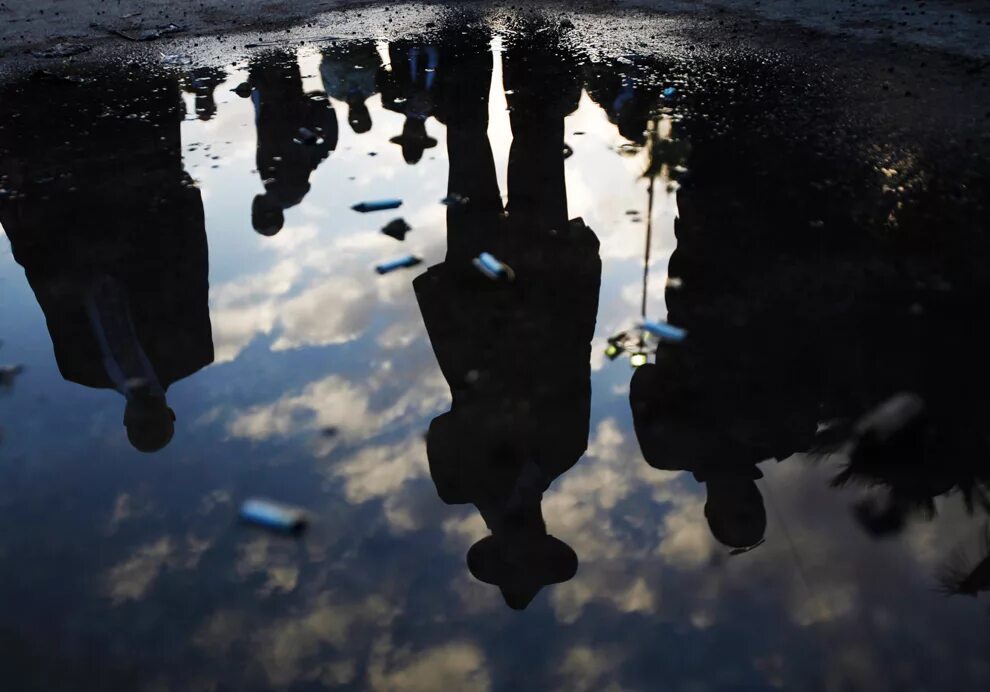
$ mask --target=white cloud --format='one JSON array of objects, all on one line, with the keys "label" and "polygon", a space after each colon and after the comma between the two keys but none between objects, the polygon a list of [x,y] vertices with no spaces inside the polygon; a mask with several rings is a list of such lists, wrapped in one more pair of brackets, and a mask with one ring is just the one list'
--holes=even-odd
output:
[{"label": "white cloud", "polygon": [[474,643],[459,641],[443,644],[423,651],[413,652],[409,650],[391,650],[386,646],[379,646],[369,665],[368,688],[382,692],[434,692],[438,690],[470,690],[474,692],[485,692],[491,688],[491,680],[483,652]]}]

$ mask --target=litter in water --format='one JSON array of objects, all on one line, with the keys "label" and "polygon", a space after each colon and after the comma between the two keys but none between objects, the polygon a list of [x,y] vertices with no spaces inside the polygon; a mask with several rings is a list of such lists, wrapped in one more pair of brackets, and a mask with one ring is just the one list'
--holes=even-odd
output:
[{"label": "litter in water", "polygon": [[141,30],[136,33],[106,26],[93,25],[115,35],[131,41],[138,42],[156,40],[164,36],[184,31],[185,29],[173,23],[170,23],[163,26],[151,29],[147,29]]},{"label": "litter in water", "polygon": [[280,532],[298,534],[306,527],[307,521],[306,514],[302,510],[266,499],[254,498],[247,500],[242,504],[239,515],[243,521]]},{"label": "litter in water", "polygon": [[504,278],[513,279],[515,275],[512,269],[507,265],[503,263],[487,252],[482,252],[479,256],[473,259],[472,264],[483,274],[493,280],[499,280]]},{"label": "litter in water", "polygon": [[379,274],[383,275],[399,269],[415,266],[421,263],[422,259],[413,255],[406,255],[406,256],[380,264],[375,267],[375,271]]},{"label": "litter in water", "polygon": [[456,193],[452,193],[441,200],[441,203],[447,206],[460,206],[469,202],[469,198],[465,196]]},{"label": "litter in water", "polygon": [[186,66],[192,64],[192,59],[188,55],[178,54],[165,54],[161,54],[163,64],[173,66]]},{"label": "litter in water", "polygon": [[379,200],[363,202],[353,205],[351,208],[356,211],[363,213],[385,210],[395,209],[402,205],[402,200],[396,199],[384,199]]},{"label": "litter in water", "polygon": [[664,340],[675,342],[683,341],[686,337],[687,333],[684,329],[659,321],[647,321],[640,326],[645,331]]},{"label": "litter in water", "polygon": [[32,55],[36,57],[43,58],[70,57],[91,50],[90,46],[82,44],[66,42],[60,42],[49,48],[36,50],[32,51]]},{"label": "litter in water", "polygon": [[253,89],[250,83],[245,81],[239,84],[230,91],[234,92],[237,95],[242,98],[249,98],[253,90]]},{"label": "litter in water", "polygon": [[381,232],[386,235],[396,239],[396,240],[403,241],[407,232],[411,230],[411,227],[401,218],[396,218],[381,229]]},{"label": "litter in water", "polygon": [[296,143],[307,144],[318,144],[321,138],[317,133],[305,127],[300,127],[295,140]]}]

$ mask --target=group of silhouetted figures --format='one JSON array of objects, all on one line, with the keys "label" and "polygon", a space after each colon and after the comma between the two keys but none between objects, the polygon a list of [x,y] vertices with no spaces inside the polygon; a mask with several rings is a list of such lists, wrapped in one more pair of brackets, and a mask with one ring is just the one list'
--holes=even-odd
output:
[{"label": "group of silhouetted figures", "polygon": [[[896,391],[914,391],[927,405],[889,445],[855,450],[837,484],[858,480],[887,494],[856,509],[865,527],[877,535],[895,532],[914,514],[932,514],[934,498],[958,490],[969,506],[990,509],[982,489],[990,477],[980,401],[990,389],[990,367],[984,364],[988,339],[969,328],[970,313],[990,292],[980,269],[988,244],[975,238],[975,212],[959,211],[956,237],[932,248],[910,232],[928,217],[905,218],[906,261],[875,259],[890,248],[868,231],[889,209],[854,197],[869,186],[866,171],[844,171],[854,183],[840,189],[810,186],[796,195],[792,175],[824,180],[835,173],[807,142],[776,148],[771,133],[754,128],[711,128],[688,112],[678,133],[692,143],[689,171],[678,192],[677,248],[668,268],[684,287],[667,289],[668,320],[689,330],[688,342],[657,347],[655,362],[635,370],[629,392],[635,431],[646,462],[659,469],[689,471],[706,490],[705,516],[713,536],[730,549],[745,550],[762,542],[767,524],[758,464],[829,446],[864,412]],[[564,174],[564,123],[585,89],[629,141],[642,146],[648,123],[661,107],[659,59],[588,63],[553,31],[508,39],[501,56],[512,134],[504,206],[487,131],[494,58],[486,31],[455,29],[427,39],[391,43],[386,67],[373,41],[340,42],[324,51],[320,72],[326,92],[306,93],[295,55],[278,51],[251,60],[244,96],[253,100],[258,138],[257,168],[265,190],[252,201],[252,225],[265,236],[281,230],[285,212],[308,194],[310,175],[338,144],[337,116],[329,98],[347,104],[349,126],[358,135],[373,127],[367,101],[378,92],[385,108],[405,115],[403,131],[393,139],[411,165],[438,143],[426,132],[430,117],[446,126],[449,197],[446,258],[414,279],[413,287],[437,360],[453,396],[450,410],[432,420],[426,441],[430,472],[443,502],[476,506],[491,534],[471,547],[467,559],[472,575],[499,587],[511,608],[524,608],[543,586],[572,578],[579,562],[572,548],[548,533],[542,512],[543,493],[587,451],[591,401],[590,362],[601,278],[598,238],[581,219],[569,219]],[[158,451],[173,438],[175,416],[165,400],[169,386],[212,362],[207,246],[201,195],[183,168],[179,124],[184,116],[178,77],[138,73],[88,77],[88,86],[66,81],[21,82],[0,96],[0,172],[7,194],[0,198],[0,220],[46,318],[58,365],[66,380],[123,394],[127,437],[139,451]],[[202,119],[216,113],[213,91],[226,77],[220,70],[200,69],[183,79]],[[477,271],[471,260],[486,250],[514,269],[514,281],[494,281]],[[924,267],[950,268],[960,290],[946,291]],[[743,108],[726,96],[725,110]]]}]

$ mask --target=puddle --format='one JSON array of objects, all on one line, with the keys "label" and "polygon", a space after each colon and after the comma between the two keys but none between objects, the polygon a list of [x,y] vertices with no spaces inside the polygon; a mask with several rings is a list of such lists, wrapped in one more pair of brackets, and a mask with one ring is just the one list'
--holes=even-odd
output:
[{"label": "puddle", "polygon": [[[0,537],[1,630],[19,687],[71,688],[80,672],[120,689],[539,689],[670,688],[986,688],[987,601],[939,591],[980,591],[986,520],[988,341],[978,323],[986,302],[985,169],[957,168],[866,134],[841,118],[819,76],[760,56],[731,60],[593,55],[554,29],[498,32],[454,26],[417,39],[345,41],[259,52],[243,62],[155,71],[126,67],[43,75],[5,86],[0,101],[0,340],[0,363],[25,366],[0,392],[0,503],[9,527]],[[840,453],[860,416],[904,390],[924,399],[924,418],[880,450]],[[294,540],[236,523],[239,503],[258,495],[307,510],[310,530]],[[644,321],[666,321],[687,331],[679,344],[640,331]],[[408,255],[423,261],[379,276],[374,267]],[[359,214],[351,206],[395,199],[399,207]],[[485,275],[472,261],[485,251],[503,265]]]}]

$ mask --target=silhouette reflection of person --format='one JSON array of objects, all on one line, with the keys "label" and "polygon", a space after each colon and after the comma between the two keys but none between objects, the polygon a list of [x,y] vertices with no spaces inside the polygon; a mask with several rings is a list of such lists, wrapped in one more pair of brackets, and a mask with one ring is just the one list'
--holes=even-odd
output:
[{"label": "silhouette reflection of person", "polygon": [[324,50],[320,70],[325,92],[331,97],[348,104],[348,121],[353,131],[357,134],[368,132],[373,125],[366,101],[377,92],[376,82],[381,65],[381,59],[374,41],[366,40],[340,42]]},{"label": "silhouette reflection of person", "polygon": [[200,67],[191,71],[188,75],[183,86],[186,92],[194,94],[195,98],[195,110],[198,120],[207,121],[215,116],[217,109],[213,91],[226,79],[226,74],[223,69],[215,67]]},{"label": "silhouette reflection of person", "polygon": [[379,86],[382,96],[383,106],[387,109],[405,116],[402,134],[389,140],[401,147],[404,160],[410,164],[416,164],[421,160],[425,150],[436,146],[437,140],[429,136],[426,129],[426,121],[433,114],[436,88],[440,69],[440,49],[434,45],[412,40],[399,40],[389,45],[390,70],[382,69],[379,73]]},{"label": "silhouette reflection of person", "polygon": [[662,100],[661,90],[657,85],[659,66],[652,64],[652,60],[639,56],[634,56],[623,61],[609,60],[587,64],[585,68],[585,81],[589,97],[605,111],[610,122],[616,126],[623,137],[639,145],[645,144],[647,123],[656,113]]},{"label": "silhouette reflection of person", "polygon": [[0,220],[46,318],[59,370],[65,379],[88,387],[117,389],[126,399],[124,421],[129,441],[138,451],[151,452],[163,448],[173,437],[175,417],[166,400],[168,386],[213,362],[213,350],[208,303],[208,258],[201,195],[183,169],[180,136],[182,103],[176,78],[127,74],[92,77],[85,87],[67,82],[23,83],[6,88],[0,100],[4,128],[0,136],[5,184],[13,193],[0,202]]},{"label": "silhouette reflection of person", "polygon": [[646,462],[657,469],[690,471],[698,482],[705,484],[707,494],[704,512],[712,535],[722,544],[732,548],[745,548],[758,544],[763,538],[767,521],[763,499],[755,481],[763,476],[756,464],[768,457],[757,448],[751,448],[733,436],[717,412],[708,408],[711,402],[704,391],[691,385],[695,376],[687,357],[675,349],[661,346],[657,354],[657,363],[642,365],[634,374],[630,389],[630,398],[636,435]]},{"label": "silhouette reflection of person", "polygon": [[277,234],[284,225],[284,210],[300,203],[310,189],[309,176],[337,145],[338,131],[336,113],[323,93],[305,93],[299,68],[294,53],[274,52],[253,60],[249,67],[249,82],[253,89],[251,96],[254,103],[258,138],[257,151],[257,168],[266,192],[255,197],[252,206],[252,225],[258,233],[268,236]]},{"label": "silhouette reflection of person", "polygon": [[[784,200],[776,205],[765,204],[762,195],[779,187],[768,184],[762,159],[753,159],[753,180],[741,181],[723,166],[727,151],[746,150],[745,144],[727,145],[721,141],[697,137],[692,141],[689,173],[678,190],[677,247],[668,264],[668,274],[682,283],[665,291],[669,322],[687,330],[687,340],[678,344],[659,344],[655,362],[636,369],[629,389],[636,434],[646,462],[657,469],[690,471],[706,489],[705,515],[714,538],[736,550],[754,546],[763,539],[767,521],[764,501],[756,482],[763,475],[756,464],[771,459],[781,460],[812,447],[820,414],[821,391],[818,358],[822,331],[820,317],[828,293],[816,285],[821,256],[806,237],[793,238],[792,229],[800,223],[791,216],[801,211]],[[795,169],[783,166],[774,176],[785,176]]]},{"label": "silhouette reflection of person", "polygon": [[[446,123],[450,164],[449,193],[469,201],[449,207],[447,258],[414,280],[415,293],[439,364],[452,392],[452,409],[433,420],[426,440],[431,473],[439,495],[446,503],[471,503],[478,509],[492,534],[471,546],[466,561],[475,578],[498,586],[510,608],[524,609],[543,586],[569,580],[577,570],[577,556],[568,545],[548,534],[541,509],[542,495],[554,480],[574,465],[586,449],[590,414],[590,343],[595,325],[601,267],[596,236],[579,219],[568,222],[561,147],[564,115],[581,93],[566,55],[554,54],[548,65],[522,45],[513,49],[517,62],[506,84],[527,107],[512,113],[513,136],[529,147],[513,145],[509,166],[509,205],[504,216],[486,130],[492,59],[487,36],[480,33],[446,43],[440,58],[445,70],[437,85],[439,117]],[[514,269],[514,281],[493,281],[476,271],[471,259],[487,250]]]}]

